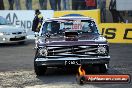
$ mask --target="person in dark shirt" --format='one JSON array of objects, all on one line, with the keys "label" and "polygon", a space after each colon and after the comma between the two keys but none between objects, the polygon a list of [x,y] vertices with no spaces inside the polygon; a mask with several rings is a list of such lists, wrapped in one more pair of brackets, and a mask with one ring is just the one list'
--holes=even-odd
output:
[{"label": "person in dark shirt", "polygon": [[[21,7],[20,0],[8,0],[9,4],[9,10],[14,10],[12,9],[21,10]],[[15,8],[13,8],[14,6],[15,4]]]},{"label": "person in dark shirt", "polygon": [[21,10],[21,7],[20,0],[14,0],[14,5],[15,3],[16,10]]},{"label": "person in dark shirt", "polygon": [[116,0],[111,0],[110,2],[109,9],[110,13],[111,12],[113,18],[113,22],[116,23],[120,22],[124,22],[124,20],[120,14],[119,11],[116,10]]},{"label": "person in dark shirt", "polygon": [[85,10],[86,6],[85,0],[72,0],[72,10]]},{"label": "person in dark shirt", "polygon": [[47,10],[47,0],[39,0],[39,2],[41,10]]},{"label": "person in dark shirt", "polygon": [[53,10],[58,11],[56,10],[61,10],[61,0],[49,0],[52,11]]},{"label": "person in dark shirt", "polygon": [[62,2],[63,10],[70,10],[70,0],[63,0]]},{"label": "person in dark shirt", "polygon": [[8,0],[9,4],[9,10],[13,10],[14,0]]},{"label": "person in dark shirt", "polygon": [[0,10],[4,10],[5,9],[3,0],[0,0]]},{"label": "person in dark shirt", "polygon": [[25,0],[25,5],[27,10],[32,10],[32,0]]},{"label": "person in dark shirt", "polygon": [[32,31],[37,32],[39,32],[43,21],[43,17],[40,11],[38,9],[36,10],[35,11],[35,16],[33,21],[32,30]]},{"label": "person in dark shirt", "polygon": [[35,16],[33,20],[32,31],[34,32],[35,38],[35,47],[34,48],[38,47],[37,46],[37,41],[39,36],[39,32],[43,21],[43,17],[40,11],[38,9],[36,10],[35,11]]},{"label": "person in dark shirt", "polygon": [[85,0],[86,4],[86,9],[88,10],[97,9],[97,0]]}]

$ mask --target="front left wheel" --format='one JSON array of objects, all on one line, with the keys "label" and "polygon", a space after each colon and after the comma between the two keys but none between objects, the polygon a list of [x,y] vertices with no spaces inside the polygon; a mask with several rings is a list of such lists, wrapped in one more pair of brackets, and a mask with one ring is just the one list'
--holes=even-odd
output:
[{"label": "front left wheel", "polygon": [[46,73],[47,67],[43,66],[37,66],[35,63],[34,66],[34,70],[37,76],[42,76]]}]

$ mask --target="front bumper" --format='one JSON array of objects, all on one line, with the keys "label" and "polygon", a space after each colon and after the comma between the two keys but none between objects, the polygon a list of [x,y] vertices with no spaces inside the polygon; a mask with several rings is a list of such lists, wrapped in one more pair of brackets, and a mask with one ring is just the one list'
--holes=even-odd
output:
[{"label": "front bumper", "polygon": [[25,41],[27,40],[26,34],[22,35],[8,35],[0,36],[0,43],[13,43]]},{"label": "front bumper", "polygon": [[36,57],[35,62],[37,66],[43,66],[41,65],[54,67],[57,66],[66,66],[66,64],[67,66],[66,61],[77,61],[81,62],[78,64],[74,63],[76,64],[69,64],[72,65],[80,65],[95,64],[108,64],[110,60],[110,56],[96,56],[96,57],[82,58],[73,57],[69,58],[71,57],[61,58],[54,59],[42,58],[37,58]]}]

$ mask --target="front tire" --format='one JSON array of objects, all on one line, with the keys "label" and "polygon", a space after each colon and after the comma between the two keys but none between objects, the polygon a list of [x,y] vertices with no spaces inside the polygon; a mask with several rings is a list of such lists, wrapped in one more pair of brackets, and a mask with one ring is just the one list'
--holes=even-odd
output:
[{"label": "front tire", "polygon": [[36,59],[38,55],[38,50],[36,50],[34,62],[34,70],[37,76],[41,76],[45,74],[47,69],[47,67],[45,66],[38,66],[35,60],[36,60]]},{"label": "front tire", "polygon": [[[46,73],[47,67],[44,66],[38,66],[36,64],[34,64],[34,70],[37,76],[43,76]],[[34,62],[35,63],[35,62]]]}]

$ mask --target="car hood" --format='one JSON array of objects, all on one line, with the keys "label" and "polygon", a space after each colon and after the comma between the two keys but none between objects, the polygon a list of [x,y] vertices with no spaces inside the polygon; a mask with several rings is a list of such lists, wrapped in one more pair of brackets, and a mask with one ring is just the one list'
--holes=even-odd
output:
[{"label": "car hood", "polygon": [[74,41],[87,40],[93,40],[99,36],[99,34],[86,34],[88,35],[85,34],[83,35],[79,35],[75,37],[71,37],[63,36],[56,35],[58,36],[51,36],[50,38],[46,38],[50,41]]},{"label": "car hood", "polygon": [[78,37],[74,38],[67,38],[63,36],[58,36],[60,37],[56,36],[53,36],[49,38],[46,38],[46,45],[63,45],[67,46],[72,45],[82,45],[93,44],[97,44],[104,43],[102,44],[106,43],[105,44],[107,43],[105,38],[102,36],[98,34],[88,34],[86,35],[79,35]]},{"label": "car hood", "polygon": [[23,31],[24,29],[23,28],[12,25],[0,25],[0,32],[14,32]]}]

